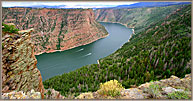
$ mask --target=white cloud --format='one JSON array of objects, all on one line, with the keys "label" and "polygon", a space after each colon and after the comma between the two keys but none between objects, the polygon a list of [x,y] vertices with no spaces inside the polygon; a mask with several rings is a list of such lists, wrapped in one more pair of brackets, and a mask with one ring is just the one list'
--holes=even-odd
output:
[{"label": "white cloud", "polygon": [[56,1],[45,2],[29,1],[25,1],[21,2],[23,1],[18,2],[8,1],[3,1],[2,4],[3,7],[7,7],[22,6],[29,7],[27,6],[43,5],[53,6],[58,5],[66,5],[67,8],[94,8],[109,7],[109,6],[111,7],[119,5],[127,5],[135,3],[137,3],[137,2],[121,1],[117,2],[119,1],[97,1],[99,2],[95,1],[83,1],[85,2],[81,1],[83,2],[79,1],[78,2],[68,1],[63,1],[59,2],[61,1],[55,2]]}]

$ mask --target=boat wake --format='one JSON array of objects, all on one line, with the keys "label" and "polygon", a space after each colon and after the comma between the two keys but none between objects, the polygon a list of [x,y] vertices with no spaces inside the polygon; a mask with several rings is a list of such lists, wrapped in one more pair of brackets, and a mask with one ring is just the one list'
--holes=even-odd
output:
[{"label": "boat wake", "polygon": [[89,53],[83,56],[84,57],[91,55],[93,53]]},{"label": "boat wake", "polygon": [[43,66],[45,67],[38,70],[44,71],[49,70],[51,68],[57,67],[61,65],[62,64],[58,64],[54,65],[48,66]]},{"label": "boat wake", "polygon": [[77,51],[75,52],[79,52],[85,50],[83,48]]}]

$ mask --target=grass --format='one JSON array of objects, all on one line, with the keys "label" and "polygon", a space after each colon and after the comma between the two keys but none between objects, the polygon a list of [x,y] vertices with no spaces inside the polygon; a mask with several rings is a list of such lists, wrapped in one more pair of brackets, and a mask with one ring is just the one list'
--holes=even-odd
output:
[{"label": "grass", "polygon": [[192,97],[189,97],[187,92],[181,91],[175,91],[177,92],[169,93],[168,96],[170,99],[190,99]]},{"label": "grass", "polygon": [[149,87],[149,92],[152,96],[152,97],[157,99],[160,98],[161,94],[159,89],[160,89],[159,85],[157,84],[151,84]]}]

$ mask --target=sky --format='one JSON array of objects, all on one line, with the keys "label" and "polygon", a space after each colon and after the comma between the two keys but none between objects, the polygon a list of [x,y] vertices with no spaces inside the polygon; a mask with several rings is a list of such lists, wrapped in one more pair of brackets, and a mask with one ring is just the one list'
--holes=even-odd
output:
[{"label": "sky", "polygon": [[98,8],[113,7],[120,5],[128,5],[133,4],[138,2],[121,1],[123,2],[119,1],[109,1],[111,2],[105,1],[106,2],[98,1],[100,2],[95,1],[91,2],[92,1],[87,2],[89,1],[85,2],[86,1],[82,2],[78,1],[80,2],[75,1],[77,2],[67,1],[63,1],[59,2],[58,0],[58,2],[54,1],[44,2],[31,1],[25,2],[19,1],[21,2],[17,1],[18,2],[12,1],[3,1],[2,3],[2,7],[10,7],[19,6],[26,7],[38,5],[56,6],[57,5],[66,5],[60,8]]}]

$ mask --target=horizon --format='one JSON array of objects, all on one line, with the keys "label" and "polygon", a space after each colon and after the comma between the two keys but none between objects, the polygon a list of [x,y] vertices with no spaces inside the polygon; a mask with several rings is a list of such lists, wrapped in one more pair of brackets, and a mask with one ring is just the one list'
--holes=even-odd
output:
[{"label": "horizon", "polygon": [[[134,5],[138,3],[145,3],[143,2],[138,2],[122,1],[76,1],[78,2],[72,1],[45,1],[47,2],[43,1],[21,1],[17,2],[9,1],[3,1],[2,3],[2,7],[29,7],[46,8],[44,7],[53,8],[61,8],[65,9],[74,8],[91,8],[95,9],[100,8],[107,8],[116,7],[124,5],[128,5],[127,6],[134,4]],[[181,3],[184,1],[179,2],[180,1],[176,2],[169,2],[174,4],[177,3]],[[168,1],[166,2],[156,2],[159,3],[169,3]],[[155,3],[153,2],[147,2],[150,3]]]},{"label": "horizon", "polygon": [[100,2],[102,1],[98,2],[97,1],[89,2],[75,2],[63,1],[59,2],[61,1],[54,2],[56,1],[52,2],[54,1],[47,2],[37,1],[39,2],[34,1],[30,1],[16,2],[7,1],[3,1],[2,3],[2,7],[27,7],[42,6],[42,5],[45,6],[63,6],[58,8],[102,8],[115,7],[121,5],[129,5],[134,4],[139,2],[115,2],[117,1],[113,2]]}]

